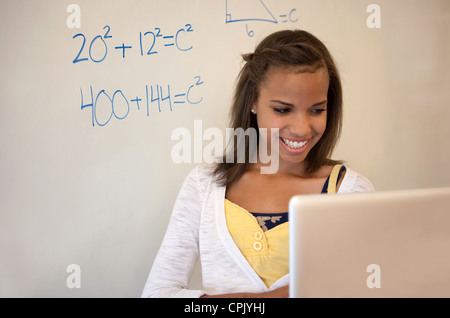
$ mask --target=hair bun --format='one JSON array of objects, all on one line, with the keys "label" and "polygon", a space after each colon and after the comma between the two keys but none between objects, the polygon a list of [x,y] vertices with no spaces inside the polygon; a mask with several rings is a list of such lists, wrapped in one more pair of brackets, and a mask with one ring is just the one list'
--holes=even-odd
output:
[{"label": "hair bun", "polygon": [[253,60],[254,54],[255,53],[246,53],[248,54],[243,54],[242,56],[245,62],[251,62]]}]

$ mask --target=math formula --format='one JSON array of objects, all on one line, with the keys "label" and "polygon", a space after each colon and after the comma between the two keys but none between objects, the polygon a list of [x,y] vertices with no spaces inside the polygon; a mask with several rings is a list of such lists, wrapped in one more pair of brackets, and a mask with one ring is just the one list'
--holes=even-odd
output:
[{"label": "math formula", "polygon": [[78,33],[73,36],[73,39],[79,39],[79,49],[72,63],[78,63],[86,61],[91,61],[97,63],[103,62],[111,51],[116,52],[122,56],[122,58],[126,58],[128,52],[134,51],[141,56],[148,56],[160,53],[161,49],[172,47],[182,52],[191,50],[193,47],[186,38],[187,34],[195,31],[191,24],[186,24],[184,27],[180,28],[173,34],[165,34],[161,28],[157,27],[151,29],[144,32],[140,32],[136,33],[135,39],[126,42],[122,41],[115,41],[109,25],[105,25],[101,34],[96,35],[93,39],[89,39],[82,33]]},{"label": "math formula", "polygon": [[[185,84],[180,84],[179,73],[175,74],[177,78],[176,85],[172,83],[160,83],[156,77],[159,73],[154,73],[149,81],[138,86],[134,92],[123,90],[121,83],[117,85],[118,89],[107,91],[99,83],[83,85],[80,89],[81,110],[90,112],[90,122],[93,127],[103,127],[117,120],[123,120],[133,113],[141,113],[148,117],[152,115],[166,111],[173,112],[179,105],[196,105],[203,101],[201,90],[205,80],[198,74],[180,81]],[[106,62],[111,55],[116,55],[125,62],[130,59],[149,58],[153,56],[165,54],[169,50],[175,50],[183,54],[190,51],[194,48],[190,35],[194,32],[193,24],[184,24],[171,33],[159,27],[153,27],[143,31],[132,32],[128,39],[116,39],[111,25],[104,25],[95,36],[88,37],[83,33],[77,33],[72,38],[75,43],[76,51],[71,62],[75,65],[89,63],[93,65]]]},{"label": "math formula", "polygon": [[295,8],[290,8],[280,13],[275,13],[263,0],[247,2],[240,0],[225,0],[225,22],[226,24],[239,22],[238,23],[244,22],[245,24],[246,32],[249,37],[253,37],[256,33],[249,27],[248,23],[256,21],[276,24],[281,23],[296,23],[299,21],[297,9]]},{"label": "math formula", "polygon": [[144,112],[148,118],[153,111],[161,112],[166,111],[172,112],[177,105],[182,104],[197,104],[201,102],[202,98],[198,93],[198,89],[204,83],[200,76],[195,76],[192,81],[188,82],[185,87],[175,87],[170,84],[160,85],[162,84],[145,85],[140,95],[131,95],[119,89],[114,91],[96,90],[90,84],[89,89],[84,91],[80,87],[81,99],[81,110],[85,109],[90,110],[92,126],[106,126],[113,118],[120,120],[127,118],[131,111]]}]

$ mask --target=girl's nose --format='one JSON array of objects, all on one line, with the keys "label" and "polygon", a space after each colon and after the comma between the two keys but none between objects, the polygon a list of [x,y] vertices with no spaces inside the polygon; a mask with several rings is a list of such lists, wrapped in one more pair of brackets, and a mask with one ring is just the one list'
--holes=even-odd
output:
[{"label": "girl's nose", "polygon": [[292,135],[300,139],[305,137],[309,137],[311,132],[311,124],[309,116],[305,114],[300,114],[297,116],[292,116],[289,123],[289,130]]}]

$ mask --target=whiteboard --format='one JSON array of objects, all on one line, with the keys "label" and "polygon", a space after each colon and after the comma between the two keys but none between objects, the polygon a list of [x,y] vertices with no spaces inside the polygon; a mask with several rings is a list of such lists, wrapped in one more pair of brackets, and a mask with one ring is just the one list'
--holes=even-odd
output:
[{"label": "whiteboard", "polygon": [[[226,129],[235,79],[242,65],[241,54],[251,52],[262,38],[276,30],[300,28],[312,32],[328,46],[341,72],[344,91],[344,131],[333,157],[345,160],[350,167],[368,177],[379,190],[450,185],[450,172],[448,168],[450,125],[450,48],[450,3],[445,0],[399,0],[395,1],[323,0],[218,0],[40,1],[8,0],[0,3],[1,68],[0,151],[0,297],[139,297],[164,234],[175,198],[184,178],[197,162],[175,163],[170,156],[175,142],[170,138],[174,129],[182,127],[190,131],[200,144],[206,144],[201,135],[194,136],[194,121],[201,120],[203,130],[210,127]],[[200,274],[197,270],[192,280],[192,286],[201,286]]]}]

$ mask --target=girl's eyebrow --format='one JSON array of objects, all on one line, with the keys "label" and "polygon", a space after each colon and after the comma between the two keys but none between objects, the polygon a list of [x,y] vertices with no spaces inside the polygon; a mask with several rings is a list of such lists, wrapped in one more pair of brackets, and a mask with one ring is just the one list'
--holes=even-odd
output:
[{"label": "girl's eyebrow", "polygon": [[284,102],[280,100],[270,100],[270,102],[273,102],[281,104],[285,106],[295,107],[294,106],[294,105],[290,103]]},{"label": "girl's eyebrow", "polygon": [[[273,102],[281,104],[285,106],[295,107],[294,106],[294,105],[290,103],[285,102],[280,100],[270,100],[270,102]],[[311,107],[313,107],[320,106],[327,103],[327,100],[326,100],[319,102],[312,105]]]},{"label": "girl's eyebrow", "polygon": [[326,100],[319,102],[312,105],[311,107],[321,106],[322,105],[327,103],[327,100]]}]

